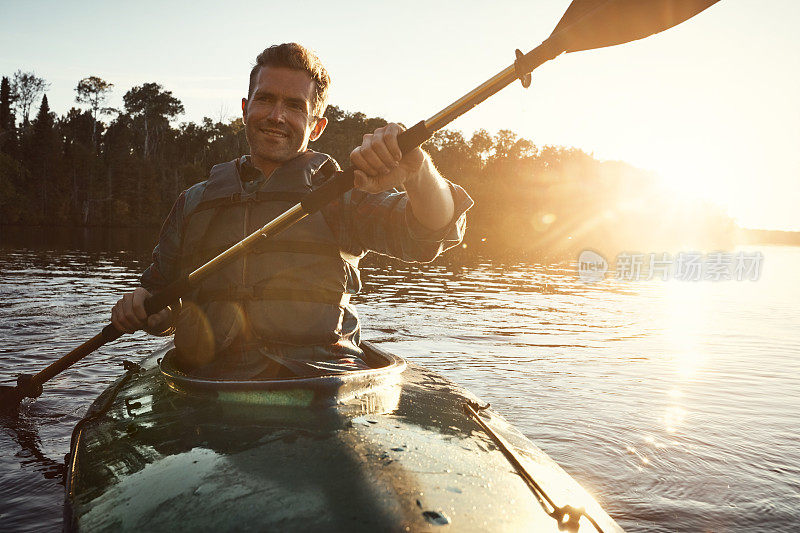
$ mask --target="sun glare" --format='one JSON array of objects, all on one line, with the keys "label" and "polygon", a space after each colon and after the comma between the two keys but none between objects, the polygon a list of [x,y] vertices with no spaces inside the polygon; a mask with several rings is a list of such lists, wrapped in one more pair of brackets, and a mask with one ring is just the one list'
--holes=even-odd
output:
[{"label": "sun glare", "polygon": [[700,284],[674,280],[665,283],[667,312],[669,319],[669,326],[667,330],[669,345],[675,366],[675,371],[680,381],[690,380],[705,363],[706,357],[698,340],[707,320],[708,312],[705,292]]},{"label": "sun glare", "polygon": [[682,159],[678,161],[669,161],[655,168],[663,187],[687,203],[695,203],[699,201],[711,202],[727,210],[730,208],[724,185],[720,183],[720,169],[709,168],[705,162]]}]

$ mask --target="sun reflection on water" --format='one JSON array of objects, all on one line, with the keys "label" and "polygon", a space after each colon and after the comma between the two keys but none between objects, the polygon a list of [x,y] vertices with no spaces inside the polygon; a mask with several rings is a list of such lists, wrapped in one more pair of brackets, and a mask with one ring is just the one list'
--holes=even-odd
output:
[{"label": "sun reflection on water", "polygon": [[683,391],[686,383],[700,379],[701,373],[708,371],[708,357],[701,344],[702,332],[706,330],[709,317],[709,305],[705,288],[702,283],[679,281],[666,282],[664,289],[664,301],[666,317],[665,337],[667,344],[666,349],[674,374],[674,385],[667,392],[666,404],[661,421],[667,434],[675,436],[684,424],[688,415],[688,409]]}]

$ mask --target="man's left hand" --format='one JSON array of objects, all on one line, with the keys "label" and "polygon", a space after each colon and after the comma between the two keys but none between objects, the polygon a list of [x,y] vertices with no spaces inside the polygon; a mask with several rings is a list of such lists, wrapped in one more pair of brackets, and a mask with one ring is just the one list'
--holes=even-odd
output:
[{"label": "man's left hand", "polygon": [[425,152],[418,147],[406,154],[402,154],[397,141],[397,137],[404,129],[396,123],[391,123],[379,128],[373,133],[364,135],[362,145],[354,149],[349,156],[354,169],[355,187],[368,193],[377,193],[393,189],[418,178],[426,156]]}]

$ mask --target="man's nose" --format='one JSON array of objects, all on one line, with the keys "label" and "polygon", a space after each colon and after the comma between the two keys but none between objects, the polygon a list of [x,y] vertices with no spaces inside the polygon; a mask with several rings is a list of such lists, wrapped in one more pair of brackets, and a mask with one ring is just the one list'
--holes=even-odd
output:
[{"label": "man's nose", "polygon": [[268,118],[275,121],[280,122],[284,122],[285,118],[285,107],[282,102],[278,101],[278,102],[273,103],[269,111]]}]

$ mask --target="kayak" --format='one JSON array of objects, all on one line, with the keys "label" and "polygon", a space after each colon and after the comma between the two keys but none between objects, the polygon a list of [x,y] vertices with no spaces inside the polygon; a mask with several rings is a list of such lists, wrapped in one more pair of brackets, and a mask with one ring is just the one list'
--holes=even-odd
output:
[{"label": "kayak", "polygon": [[364,342],[365,359],[370,369],[315,376],[267,380],[220,381],[192,377],[176,369],[169,344],[138,363],[125,362],[126,373],[101,394],[75,428],[67,461],[65,529],[72,531],[436,531],[622,531],[591,496],[540,449],[474,395],[440,375]]}]

